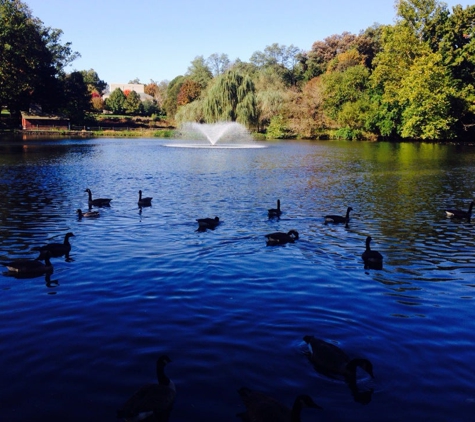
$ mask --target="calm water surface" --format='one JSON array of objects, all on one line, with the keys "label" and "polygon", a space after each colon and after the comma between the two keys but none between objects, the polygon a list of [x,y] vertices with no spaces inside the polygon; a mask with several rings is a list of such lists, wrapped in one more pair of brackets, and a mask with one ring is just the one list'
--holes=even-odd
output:
[{"label": "calm water surface", "polygon": [[[444,207],[466,208],[475,195],[475,147],[447,145],[331,142],[276,142],[257,149],[203,149],[166,147],[171,141],[144,139],[138,140],[96,139],[90,140],[0,141],[0,260],[36,256],[31,247],[63,239],[65,232],[73,231],[71,260],[53,259],[54,273],[49,281],[43,277],[19,280],[0,273],[0,362],[2,369],[0,396],[2,421],[114,421],[117,407],[141,385],[154,380],[155,360],[160,353],[168,353],[173,362],[166,368],[178,391],[171,421],[210,422],[238,421],[236,414],[244,410],[236,390],[242,386],[265,391],[290,406],[297,394],[308,393],[324,410],[305,409],[302,421],[469,421],[475,413],[475,373],[473,365],[475,342],[475,225],[446,219]],[[367,357],[373,362],[375,379],[358,372],[359,393],[352,393],[344,381],[319,375],[306,359],[303,336],[309,334],[336,343],[351,356]],[[78,221],[75,210],[88,208],[85,188],[91,188],[94,197],[113,197],[111,208],[100,208],[100,219]],[[364,270],[361,258],[367,234],[385,258],[383,271]],[[301,233],[298,242],[282,247],[266,247],[264,234],[292,229]],[[327,213],[343,214],[350,204],[354,210],[350,227],[324,225],[322,216]],[[223,220],[216,230],[199,233],[195,218],[216,216]],[[281,198],[283,213],[281,220],[269,220],[266,212]],[[153,197],[153,207],[138,209],[138,189]]]}]

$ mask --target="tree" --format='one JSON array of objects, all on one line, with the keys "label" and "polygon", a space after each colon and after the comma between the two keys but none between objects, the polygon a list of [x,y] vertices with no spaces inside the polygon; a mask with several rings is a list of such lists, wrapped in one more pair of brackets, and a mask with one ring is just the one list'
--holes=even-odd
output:
[{"label": "tree", "polygon": [[271,67],[275,68],[280,74],[283,80],[290,85],[295,85],[299,78],[299,66],[301,62],[301,51],[293,45],[287,46],[275,43],[266,47],[263,52],[254,52],[251,57],[250,62],[260,69]]},{"label": "tree", "polygon": [[357,65],[348,68],[341,72],[333,72],[322,75],[322,79],[324,86],[323,95],[325,111],[330,118],[338,122],[344,106],[348,107],[347,103],[355,103],[362,100],[362,98],[368,95],[370,72],[362,65]]},{"label": "tree", "polygon": [[83,77],[84,82],[87,84],[89,92],[92,94],[95,90],[101,96],[105,90],[107,86],[106,82],[100,79],[97,73],[93,68],[88,70],[82,70],[81,73]]},{"label": "tree", "polygon": [[227,121],[236,121],[248,126],[256,122],[257,114],[256,105],[255,88],[253,82],[248,76],[244,76],[232,70],[229,70],[215,79],[213,84],[209,89],[203,103],[203,113],[204,117],[207,122]]},{"label": "tree", "polygon": [[222,54],[214,53],[205,61],[211,71],[213,76],[215,77],[220,75],[230,68],[230,61],[227,54]]},{"label": "tree", "polygon": [[29,105],[34,102],[42,105],[45,110],[52,109],[57,106],[60,93],[60,85],[58,79],[62,74],[64,67],[78,57],[78,53],[71,51],[71,43],[61,44],[60,39],[62,34],[62,30],[45,27],[40,20],[32,16],[31,12],[26,4],[19,0],[0,0],[0,106],[5,106],[15,115],[19,115],[20,110],[28,109]]},{"label": "tree", "polygon": [[59,110],[71,119],[71,122],[77,124],[82,124],[84,120],[86,112],[91,110],[90,94],[87,85],[84,81],[82,73],[77,71],[72,72],[61,78],[63,98],[62,105]]},{"label": "tree", "polygon": [[124,111],[126,97],[123,91],[119,88],[116,88],[106,100],[105,103],[106,108],[115,114],[122,114]]},{"label": "tree", "polygon": [[133,115],[138,115],[143,114],[144,109],[143,106],[140,96],[136,91],[133,90],[129,92],[129,93],[126,97],[123,107],[126,114]]},{"label": "tree", "polygon": [[188,67],[187,76],[192,80],[199,84],[202,89],[206,88],[208,84],[211,80],[213,76],[211,71],[208,66],[205,59],[201,56],[197,56],[191,63],[192,64]]},{"label": "tree", "polygon": [[456,94],[455,85],[447,68],[442,65],[442,56],[436,52],[416,59],[407,74],[399,91],[400,100],[403,106],[401,132],[402,137],[421,139],[452,139],[455,135],[453,126],[456,120],[452,115],[451,105]]},{"label": "tree", "polygon": [[163,104],[163,107],[166,113],[169,118],[173,119],[176,113],[178,108],[177,101],[177,97],[180,90],[181,86],[184,82],[186,78],[181,75],[176,77],[168,84],[166,94],[166,98]]},{"label": "tree", "polygon": [[187,104],[193,101],[199,97],[202,90],[201,86],[198,83],[191,79],[186,79],[181,86],[179,92],[177,96],[177,105],[182,106]]}]

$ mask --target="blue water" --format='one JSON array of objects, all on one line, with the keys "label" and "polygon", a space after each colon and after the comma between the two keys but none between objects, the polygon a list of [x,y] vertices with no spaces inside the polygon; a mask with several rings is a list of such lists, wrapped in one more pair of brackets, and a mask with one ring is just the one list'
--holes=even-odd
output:
[{"label": "blue water", "polygon": [[[245,386],[268,393],[290,406],[297,394],[308,393],[324,410],[304,409],[302,421],[469,421],[475,412],[474,330],[475,256],[474,224],[447,219],[444,207],[467,208],[475,193],[475,146],[349,142],[271,142],[258,144],[266,148],[210,149],[166,147],[181,141],[143,139],[37,140],[0,141],[0,262],[19,257],[37,257],[31,248],[52,241],[62,242],[65,232],[73,231],[71,259],[53,258],[54,275],[21,280],[0,274],[0,368],[0,404],[3,421],[114,421],[117,408],[143,383],[154,381],[155,359],[163,352],[172,357],[166,371],[177,387],[177,397],[170,421],[211,422],[238,421],[236,414],[244,410],[236,389]],[[366,395],[365,404],[358,402],[344,381],[318,374],[306,359],[303,336],[309,334],[336,343],[352,357],[366,357],[373,363],[375,379],[358,372],[358,386]],[[100,218],[78,220],[74,211],[87,208],[86,187],[97,197],[113,198],[110,208],[99,208]],[[372,247],[384,255],[384,270],[364,270],[361,258],[367,234],[373,237]],[[266,247],[264,234],[297,229],[301,239],[282,247]],[[349,227],[324,225],[323,214],[343,214],[350,204],[354,209]],[[196,218],[220,216],[221,224],[213,231],[197,232]],[[281,219],[268,220],[267,208],[274,208],[280,198],[283,212]],[[153,198],[152,207],[137,208],[138,190]]]}]

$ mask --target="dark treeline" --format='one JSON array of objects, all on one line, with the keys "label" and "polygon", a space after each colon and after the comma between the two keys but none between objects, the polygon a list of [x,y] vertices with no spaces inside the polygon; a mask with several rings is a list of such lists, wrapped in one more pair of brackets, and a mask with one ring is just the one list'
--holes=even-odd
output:
[{"label": "dark treeline", "polygon": [[194,58],[185,74],[168,81],[158,82],[151,80],[145,87],[145,92],[153,97],[153,103],[144,105],[131,93],[114,92],[104,103],[101,97],[106,85],[94,70],[66,73],[63,68],[78,56],[67,42],[64,46],[59,42],[62,31],[44,27],[41,21],[32,17],[27,5],[18,0],[0,0],[0,104],[16,115],[34,101],[48,111],[65,113],[78,123],[86,117],[86,112],[107,110],[132,114],[160,114],[178,124],[185,121],[212,122],[224,120],[241,122],[252,130],[265,133],[267,138],[320,138],[329,136],[350,139],[376,138],[395,139],[473,139],[475,128],[475,6],[454,6],[451,11],[445,3],[435,0],[395,0],[396,18],[394,25],[375,25],[356,34],[345,32],[315,42],[308,52],[295,47],[273,44],[252,55],[247,63],[239,60],[231,62],[226,54],[214,54],[206,59],[201,56]]}]

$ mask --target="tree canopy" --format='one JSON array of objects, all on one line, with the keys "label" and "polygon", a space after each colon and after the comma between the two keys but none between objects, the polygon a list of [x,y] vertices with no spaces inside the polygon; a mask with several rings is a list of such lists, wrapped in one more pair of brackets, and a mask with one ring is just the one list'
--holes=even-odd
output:
[{"label": "tree canopy", "polygon": [[48,109],[54,109],[61,92],[60,78],[64,73],[65,66],[72,62],[80,54],[72,51],[70,43],[61,44],[60,39],[62,34],[62,30],[45,27],[39,19],[34,17],[26,4],[19,0],[0,0],[0,106],[5,107],[15,114],[22,110],[27,109],[31,103],[37,103]]}]

